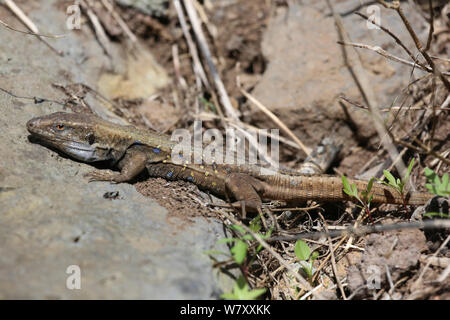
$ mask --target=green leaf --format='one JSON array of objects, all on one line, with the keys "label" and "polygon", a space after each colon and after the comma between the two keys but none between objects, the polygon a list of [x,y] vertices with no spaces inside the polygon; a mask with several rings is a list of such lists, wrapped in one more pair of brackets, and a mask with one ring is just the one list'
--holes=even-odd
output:
[{"label": "green leaf", "polygon": [[229,228],[237,231],[242,234],[245,234],[246,233],[243,227],[242,227],[238,225],[233,225],[229,226]]},{"label": "green leaf", "polygon": [[448,173],[445,173],[442,178],[442,185],[444,186],[444,190],[446,187],[447,191],[450,186],[449,181],[449,177]]},{"label": "green leaf", "polygon": [[388,180],[391,186],[396,187],[396,181],[394,177],[389,171],[385,170],[383,170],[384,175]]},{"label": "green leaf", "polygon": [[342,175],[343,190],[349,195],[351,196],[351,190],[349,182],[346,176],[344,175]]},{"label": "green leaf", "polygon": [[351,185],[353,194],[355,198],[358,198],[358,192],[356,184],[353,184]]},{"label": "green leaf", "polygon": [[254,300],[266,292],[266,289],[264,288],[260,289],[256,289],[249,291],[246,292],[243,300]]},{"label": "green leaf", "polygon": [[237,298],[234,293],[225,293],[221,295],[222,300],[223,299],[230,300],[237,300]]},{"label": "green leaf", "polygon": [[435,175],[434,171],[431,169],[427,167],[424,170],[425,175],[429,180],[430,178],[430,177]]},{"label": "green leaf", "polygon": [[369,181],[367,187],[366,192],[367,190],[368,195],[371,192],[375,179],[373,176]]},{"label": "green leaf", "polygon": [[434,178],[432,182],[436,185],[435,186],[439,187],[441,184],[441,182],[439,177],[436,173],[434,176]]},{"label": "green leaf", "polygon": [[229,254],[218,250],[205,250],[204,249],[203,254],[210,255],[222,255],[229,256]]},{"label": "green leaf", "polygon": [[445,197],[450,196],[450,190],[449,177],[448,173],[445,173],[442,177],[442,182],[441,180],[437,174],[432,170],[428,168],[425,168],[425,174],[427,178],[428,182],[425,186],[429,191],[431,193],[436,195],[443,196]]},{"label": "green leaf", "polygon": [[450,215],[445,214],[441,213],[431,212],[427,212],[429,213],[424,214],[424,216],[429,217],[437,217],[435,216],[445,218],[450,218]]},{"label": "green leaf", "polygon": [[235,238],[221,238],[223,239],[219,239],[216,243],[218,245],[225,243],[229,243],[234,242],[239,239]]},{"label": "green leaf", "polygon": [[253,232],[257,233],[261,230],[262,226],[261,227],[260,219],[261,219],[259,215],[251,221],[249,227]]},{"label": "green leaf", "polygon": [[413,166],[414,164],[414,160],[416,159],[412,158],[407,169],[405,176],[403,180],[403,183],[406,183],[408,180],[412,171]]},{"label": "green leaf", "polygon": [[234,259],[239,265],[243,263],[246,257],[248,245],[243,241],[241,240],[237,240],[235,245],[230,250],[233,255]]},{"label": "green leaf", "polygon": [[303,269],[306,273],[309,279],[311,279],[313,275],[312,272],[312,266],[311,264],[308,266],[303,266]]},{"label": "green leaf", "polygon": [[309,260],[313,261],[317,259],[319,255],[320,254],[316,251],[314,251],[311,255],[311,259]]},{"label": "green leaf", "polygon": [[250,234],[249,234],[242,236],[241,239],[244,240],[249,241],[254,240],[253,236]]},{"label": "green leaf", "polygon": [[302,261],[306,261],[309,257],[311,252],[309,246],[302,240],[297,240],[296,245],[295,243],[294,251],[298,259]]},{"label": "green leaf", "polygon": [[221,298],[225,299],[242,300],[253,300],[255,299],[264,293],[265,293],[266,289],[265,288],[261,289],[249,290],[248,284],[246,283],[245,278],[241,275],[236,281],[233,289],[233,293],[229,293],[223,294],[222,293]]}]

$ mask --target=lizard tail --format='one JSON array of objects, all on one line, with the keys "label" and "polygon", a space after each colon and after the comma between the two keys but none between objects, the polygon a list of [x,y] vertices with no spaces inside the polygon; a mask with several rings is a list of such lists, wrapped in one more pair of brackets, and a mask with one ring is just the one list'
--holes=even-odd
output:
[{"label": "lizard tail", "polygon": [[[333,176],[295,176],[279,175],[268,178],[263,198],[282,200],[296,200],[303,201],[312,200],[326,202],[349,200],[354,201],[355,199],[348,195],[343,190],[342,178]],[[408,192],[403,197],[394,189],[376,182],[375,181],[370,192],[373,196],[372,203],[406,204],[413,205],[420,205],[424,204],[434,196],[430,194],[417,192]],[[348,179],[350,184],[355,184],[359,193],[360,198],[362,198],[362,191],[367,189],[368,181]]]}]

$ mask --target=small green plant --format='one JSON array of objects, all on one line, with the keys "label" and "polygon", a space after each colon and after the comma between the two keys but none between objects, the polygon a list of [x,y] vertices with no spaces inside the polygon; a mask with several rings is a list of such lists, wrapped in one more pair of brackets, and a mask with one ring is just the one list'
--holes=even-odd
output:
[{"label": "small green plant", "polygon": [[[425,168],[425,175],[427,178],[428,182],[425,186],[428,190],[431,193],[438,196],[446,197],[450,197],[450,189],[449,174],[445,173],[441,179],[431,168]],[[450,216],[443,213],[432,212],[428,212],[423,216],[431,217],[450,218]]]},{"label": "small green plant", "polygon": [[425,168],[425,175],[427,178],[428,182],[425,186],[429,191],[431,193],[439,196],[448,197],[450,196],[450,190],[449,175],[450,174],[446,173],[441,178],[432,170],[428,168]]},{"label": "small green plant", "polygon": [[244,276],[241,275],[236,281],[232,293],[226,293],[221,295],[221,298],[225,299],[234,300],[254,300],[266,292],[266,288],[259,289],[249,290],[249,287],[244,277]]},{"label": "small green plant", "polygon": [[[214,250],[205,251],[206,254],[213,254],[215,255],[220,254],[232,257],[234,261],[238,264],[243,274],[236,280],[233,291],[232,293],[227,293],[222,295],[222,298],[227,299],[231,299],[248,300],[255,299],[264,293],[266,290],[265,288],[261,289],[250,290],[246,279],[248,268],[254,261],[256,259],[256,255],[263,249],[262,245],[260,244],[249,253],[249,246],[247,242],[255,240],[251,233],[246,232],[244,228],[238,225],[232,225],[227,227],[237,233],[237,237],[227,238],[220,239],[216,244],[228,243],[232,244],[230,251],[231,255],[220,251]],[[250,222],[249,229],[253,232],[257,234],[263,239],[270,237],[272,232],[272,228],[264,234],[259,233],[262,228],[260,221],[260,215]]]},{"label": "small green plant", "polygon": [[302,240],[297,240],[297,241],[294,248],[294,252],[297,258],[302,262],[303,262],[301,265],[303,270],[307,275],[310,282],[312,281],[313,275],[313,264],[314,260],[316,260],[319,254],[315,251],[311,253],[311,251],[308,245]]},{"label": "small green plant", "polygon": [[358,200],[361,205],[356,205],[364,210],[372,222],[373,223],[372,218],[370,214],[370,205],[373,198],[373,194],[371,192],[375,178],[370,179],[367,185],[366,190],[361,191],[361,195],[360,197],[355,183],[350,185],[349,180],[343,174],[342,179],[343,187],[343,191],[348,195]]},{"label": "small green plant", "polygon": [[404,197],[404,189],[409,179],[414,163],[414,157],[410,162],[404,177],[401,179],[397,178],[397,179],[387,170],[383,170],[384,176],[388,181],[389,182],[387,182],[383,180],[379,180],[381,183],[393,188],[394,189],[403,197]]},{"label": "small green plant", "polygon": [[348,195],[355,198],[356,199],[360,202],[363,207],[369,207],[371,202],[373,198],[373,194],[370,194],[375,178],[371,178],[368,183],[367,186],[366,190],[362,191],[361,194],[362,198],[360,197],[357,189],[356,184],[350,184],[347,178],[343,174],[342,178],[343,186],[344,186],[343,191]]}]

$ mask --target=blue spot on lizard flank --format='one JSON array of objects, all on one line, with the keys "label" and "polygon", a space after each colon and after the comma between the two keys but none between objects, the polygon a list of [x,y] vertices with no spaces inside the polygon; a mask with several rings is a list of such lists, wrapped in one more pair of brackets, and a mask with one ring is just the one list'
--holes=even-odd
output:
[{"label": "blue spot on lizard flank", "polygon": [[153,148],[153,152],[157,154],[158,154],[162,151],[158,148]]},{"label": "blue spot on lizard flank", "polygon": [[171,178],[173,176],[174,172],[173,171],[169,171],[171,172],[168,172],[166,176],[168,177],[166,178]]},{"label": "blue spot on lizard flank", "polygon": [[194,177],[190,176],[188,176],[187,179],[189,182],[194,182]]}]

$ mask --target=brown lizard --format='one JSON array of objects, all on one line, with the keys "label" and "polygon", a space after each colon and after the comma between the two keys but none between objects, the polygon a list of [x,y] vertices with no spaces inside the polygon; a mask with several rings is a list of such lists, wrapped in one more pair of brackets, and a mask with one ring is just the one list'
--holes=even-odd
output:
[{"label": "brown lizard", "polygon": [[[119,172],[108,170],[99,170],[89,173],[90,180],[121,182],[128,182],[146,169],[151,177],[160,177],[170,180],[186,180],[196,184],[201,189],[206,190],[216,195],[237,200],[236,205],[241,204],[249,211],[259,211],[264,200],[291,200],[300,201],[313,200],[321,202],[352,200],[343,190],[343,184],[340,177],[323,175],[313,176],[304,176],[289,172],[266,175],[260,174],[260,167],[251,165],[234,165],[220,164],[214,165],[178,164],[171,158],[172,150],[178,142],[171,141],[169,136],[151,131],[139,129],[132,126],[123,126],[110,122],[91,114],[83,114],[59,112],[31,119],[26,123],[29,133],[43,142],[76,159],[85,162],[110,161],[112,166],[119,168]],[[396,190],[375,182],[372,188],[373,197],[372,203],[383,203],[421,205],[433,197],[430,193],[408,192],[402,197]],[[366,181],[348,179],[350,183],[356,185],[359,193],[367,188]]]}]

